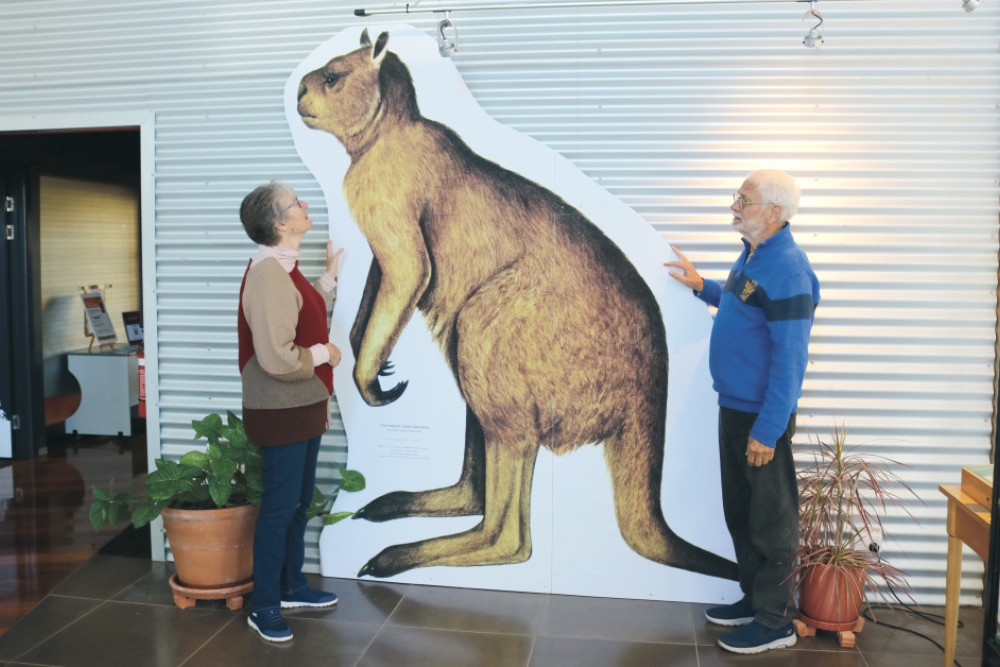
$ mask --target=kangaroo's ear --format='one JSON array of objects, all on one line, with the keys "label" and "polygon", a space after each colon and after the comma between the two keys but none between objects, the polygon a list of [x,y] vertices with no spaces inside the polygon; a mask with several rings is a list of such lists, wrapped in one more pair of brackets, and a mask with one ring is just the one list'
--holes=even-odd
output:
[{"label": "kangaroo's ear", "polygon": [[362,32],[360,38],[360,46],[371,46],[372,42],[371,42],[367,27],[365,27]]},{"label": "kangaroo's ear", "polygon": [[378,65],[384,57],[386,53],[386,47],[389,37],[388,32],[382,32],[377,39],[372,52],[372,59],[375,64]]}]

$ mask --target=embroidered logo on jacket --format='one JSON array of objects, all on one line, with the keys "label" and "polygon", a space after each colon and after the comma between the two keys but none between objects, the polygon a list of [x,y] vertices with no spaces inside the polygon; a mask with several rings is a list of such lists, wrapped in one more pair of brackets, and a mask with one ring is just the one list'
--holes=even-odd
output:
[{"label": "embroidered logo on jacket", "polygon": [[759,284],[753,280],[747,280],[744,285],[742,292],[740,296],[741,301],[746,302],[749,297],[753,294]]}]

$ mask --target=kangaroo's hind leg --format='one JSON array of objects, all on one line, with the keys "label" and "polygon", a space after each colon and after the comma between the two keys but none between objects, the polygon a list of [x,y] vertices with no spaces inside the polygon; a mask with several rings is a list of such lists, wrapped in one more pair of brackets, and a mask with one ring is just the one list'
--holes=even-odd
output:
[{"label": "kangaroo's hind leg", "polygon": [[483,520],[472,529],[452,535],[388,547],[366,563],[357,576],[389,577],[412,568],[439,565],[459,566],[492,565],[524,562],[531,556],[530,522],[530,493],[538,445],[531,443],[500,443],[486,439],[486,463],[485,503]]},{"label": "kangaroo's hind leg", "polygon": [[379,522],[405,517],[422,516],[460,516],[482,514],[484,489],[484,435],[479,420],[467,406],[464,461],[460,478],[454,485],[440,489],[416,492],[394,491],[375,499],[356,512],[353,518]]},{"label": "kangaroo's hind leg", "polygon": [[652,410],[649,419],[636,418],[626,420],[626,425],[621,431],[605,440],[605,458],[612,482],[616,515],[621,534],[630,547],[645,558],[667,565],[721,578],[736,580],[738,572],[736,564],[713,553],[691,544],[673,532],[667,524],[662,513],[660,488],[662,479],[664,426],[658,426],[662,419],[662,412]]}]

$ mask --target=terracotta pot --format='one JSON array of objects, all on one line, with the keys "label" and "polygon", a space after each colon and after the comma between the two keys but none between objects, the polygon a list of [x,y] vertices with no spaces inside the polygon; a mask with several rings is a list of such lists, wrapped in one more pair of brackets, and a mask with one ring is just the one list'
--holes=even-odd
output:
[{"label": "terracotta pot", "polygon": [[180,582],[186,587],[212,589],[232,586],[252,580],[252,551],[255,526],[260,506],[242,506],[233,508],[206,510],[188,510],[166,509],[161,513]]},{"label": "terracotta pot", "polygon": [[863,568],[814,564],[806,571],[800,589],[799,606],[801,615],[808,625],[821,629],[839,631],[848,630],[856,624],[863,604],[866,574]]}]

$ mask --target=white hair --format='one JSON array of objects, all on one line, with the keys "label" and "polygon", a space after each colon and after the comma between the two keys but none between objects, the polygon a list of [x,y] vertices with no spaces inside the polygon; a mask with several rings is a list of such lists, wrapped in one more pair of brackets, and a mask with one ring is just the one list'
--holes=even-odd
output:
[{"label": "white hair", "polygon": [[784,171],[776,169],[762,169],[750,173],[746,179],[747,183],[755,187],[764,203],[776,204],[782,207],[782,217],[785,222],[789,221],[797,212],[801,194],[801,190],[793,177]]}]

